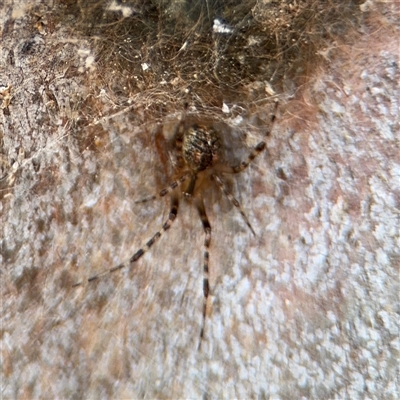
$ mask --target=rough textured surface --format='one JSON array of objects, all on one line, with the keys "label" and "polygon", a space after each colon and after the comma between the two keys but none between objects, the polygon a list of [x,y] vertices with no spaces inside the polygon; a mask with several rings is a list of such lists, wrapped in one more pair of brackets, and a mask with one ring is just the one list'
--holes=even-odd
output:
[{"label": "rough textured surface", "polygon": [[[1,17],[2,30],[0,84],[12,86],[10,98],[4,90],[1,121],[2,161],[7,176],[1,182],[2,245],[1,250],[1,391],[3,398],[202,398],[223,398],[398,399],[400,226],[399,67],[398,27],[386,23],[378,31],[366,34],[356,47],[344,48],[330,59],[330,67],[319,71],[302,93],[302,101],[313,98],[315,124],[302,123],[301,108],[295,107],[297,99],[283,100],[279,118],[268,141],[268,154],[261,155],[249,169],[236,177],[232,187],[259,236],[253,238],[238,214],[214,189],[205,203],[213,229],[210,264],[212,309],[206,323],[206,339],[201,352],[197,352],[202,306],[202,254],[203,232],[195,208],[183,202],[173,227],[133,269],[120,272],[82,289],[71,289],[72,283],[125,260],[160,227],[169,210],[166,200],[134,205],[134,201],[152,194],[169,182],[164,176],[169,157],[160,151],[175,119],[163,128],[155,125],[138,126],[129,111],[97,122],[76,120],[90,75],[79,55],[85,43],[65,40],[68,36],[60,26],[48,27],[46,36],[23,15],[12,18],[13,5]],[[98,106],[106,107],[99,92]]]}]

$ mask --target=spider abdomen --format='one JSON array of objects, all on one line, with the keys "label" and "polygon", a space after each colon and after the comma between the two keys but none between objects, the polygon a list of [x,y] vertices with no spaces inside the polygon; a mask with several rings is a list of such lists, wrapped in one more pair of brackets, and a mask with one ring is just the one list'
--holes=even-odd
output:
[{"label": "spider abdomen", "polygon": [[202,171],[212,166],[216,159],[218,151],[220,147],[220,140],[218,134],[214,129],[196,125],[193,125],[185,131],[183,136],[182,151],[183,158],[190,169],[196,172]]}]

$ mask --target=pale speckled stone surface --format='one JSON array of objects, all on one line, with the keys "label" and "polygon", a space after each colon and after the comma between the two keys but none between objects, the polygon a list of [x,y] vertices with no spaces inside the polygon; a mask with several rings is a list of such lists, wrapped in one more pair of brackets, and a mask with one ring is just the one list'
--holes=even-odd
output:
[{"label": "pale speckled stone surface", "polygon": [[[62,27],[49,36],[34,35],[34,52],[21,56],[21,47],[31,34],[24,18],[17,19],[1,46],[0,83],[13,85],[13,97],[8,111],[1,115],[4,155],[16,172],[11,189],[2,188],[1,307],[1,391],[3,398],[201,398],[206,392],[210,398],[398,399],[400,222],[399,73],[398,41],[378,32],[359,43],[359,50],[333,58],[329,68],[315,76],[308,91],[317,102],[316,124],[300,131],[278,121],[268,142],[269,155],[263,154],[248,170],[237,176],[233,189],[258,234],[254,239],[236,211],[213,192],[206,203],[213,230],[211,253],[212,310],[207,321],[205,342],[201,353],[197,349],[202,307],[201,265],[203,234],[196,210],[184,202],[173,227],[133,269],[115,274],[90,287],[72,290],[70,284],[125,260],[161,225],[169,210],[165,199],[144,205],[133,203],[163,186],[163,167],[154,148],[154,127],[137,127],[128,112],[91,127],[101,139],[88,149],[77,148],[77,135],[87,134],[75,126],[80,99],[85,99],[87,76],[78,73],[74,79],[63,78],[65,63],[82,66],[76,51],[86,43],[64,43]],[[15,65],[7,64],[9,50],[14,49]],[[285,99],[280,112],[284,119]],[[22,147],[26,156],[17,156]]]}]

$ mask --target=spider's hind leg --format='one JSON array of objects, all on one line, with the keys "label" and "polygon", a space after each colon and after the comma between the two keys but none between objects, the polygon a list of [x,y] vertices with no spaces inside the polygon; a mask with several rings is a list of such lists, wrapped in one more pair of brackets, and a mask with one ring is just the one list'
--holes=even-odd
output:
[{"label": "spider's hind leg", "polygon": [[238,209],[243,219],[253,234],[255,236],[257,235],[256,234],[246,215],[241,206],[238,200],[229,192],[224,183],[220,178],[220,177],[215,174],[211,175],[216,181],[222,191],[227,197],[232,204]]},{"label": "spider's hind leg", "polygon": [[190,172],[187,172],[182,175],[176,180],[171,183],[165,188],[161,190],[158,194],[158,196],[154,195],[143,199],[137,200],[133,203],[137,204],[144,203],[154,200],[158,197],[163,197],[169,193],[170,193],[184,182],[185,182],[190,175]]},{"label": "spider's hind leg", "polygon": [[[157,232],[147,241],[145,245],[133,254],[129,261],[118,265],[92,276],[85,282],[89,283],[102,277],[106,275],[114,272],[123,268],[132,266],[132,264],[139,260],[153,245],[162,235],[166,231],[169,229],[175,220],[178,212],[179,204],[179,198],[174,192],[171,196],[171,203],[170,210],[168,218],[163,225],[161,229]],[[72,285],[72,287],[84,286],[85,281],[81,281]]]},{"label": "spider's hind leg", "polygon": [[211,227],[206,213],[203,199],[200,197],[196,197],[194,200],[195,204],[200,216],[203,225],[205,236],[204,245],[203,268],[203,293],[204,297],[203,304],[203,314],[202,325],[200,333],[200,339],[198,349],[200,350],[203,338],[204,338],[205,322],[207,314],[207,305],[209,293],[209,248],[211,240]]}]

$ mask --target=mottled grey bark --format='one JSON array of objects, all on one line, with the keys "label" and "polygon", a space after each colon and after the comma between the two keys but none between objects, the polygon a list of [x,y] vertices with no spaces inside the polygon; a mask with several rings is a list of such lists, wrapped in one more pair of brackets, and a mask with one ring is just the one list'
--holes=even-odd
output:
[{"label": "mottled grey bark", "polygon": [[[168,212],[167,199],[135,205],[134,201],[152,194],[169,182],[164,176],[168,157],[160,160],[159,148],[176,123],[175,115],[160,134],[160,124],[139,125],[130,110],[99,121],[79,121],[80,107],[87,98],[91,71],[84,54],[91,47],[83,39],[75,40],[63,25],[37,25],[14,4],[3,6],[0,76],[3,105],[0,128],[2,137],[1,161],[5,172],[1,185],[1,387],[3,398],[202,398],[221,398],[398,399],[400,222],[399,77],[398,26],[382,25],[381,29],[331,56],[329,66],[318,72],[301,94],[306,109],[308,95],[318,106],[310,106],[316,121],[313,125],[302,122],[301,108],[291,107],[298,101],[282,96],[278,118],[267,144],[269,150],[236,178],[231,190],[239,199],[258,236],[253,238],[237,211],[215,190],[210,190],[205,203],[213,230],[210,254],[211,304],[202,351],[197,351],[201,323],[203,230],[195,208],[183,201],[173,228],[135,266],[83,288],[71,289],[73,283],[127,259],[160,227]],[[103,109],[109,104],[99,92],[92,105]]]}]

